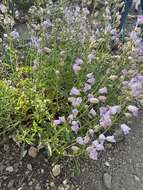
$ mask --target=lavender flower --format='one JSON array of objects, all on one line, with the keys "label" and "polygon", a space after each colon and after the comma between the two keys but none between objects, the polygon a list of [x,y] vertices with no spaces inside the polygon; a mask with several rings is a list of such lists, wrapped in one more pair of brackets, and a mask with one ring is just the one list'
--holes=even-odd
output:
[{"label": "lavender flower", "polygon": [[107,87],[105,87],[98,90],[100,91],[97,91],[101,94],[107,94],[108,92]]},{"label": "lavender flower", "polygon": [[75,64],[78,65],[82,65],[83,64],[83,60],[79,58],[78,57],[75,61]]},{"label": "lavender flower", "polygon": [[88,83],[92,85],[95,83],[95,78],[93,77],[94,78],[90,78],[87,80],[87,84]]},{"label": "lavender flower", "polygon": [[139,107],[138,109],[136,106],[130,105],[126,108],[134,115],[132,116],[138,116]]},{"label": "lavender flower", "polygon": [[72,113],[75,118],[77,116],[79,111],[75,108],[75,109],[72,110]]},{"label": "lavender flower", "polygon": [[98,99],[102,102],[104,103],[105,102],[107,98],[104,96],[99,96]]},{"label": "lavender flower", "polygon": [[116,141],[113,135],[112,136],[108,136],[106,137],[106,141],[113,143],[117,142]]},{"label": "lavender flower", "polygon": [[91,118],[96,116],[96,111],[92,108],[89,112],[89,116],[93,116]]},{"label": "lavender flower", "polygon": [[101,134],[99,136],[99,142],[102,144],[104,144],[106,138],[105,135]]},{"label": "lavender flower", "polygon": [[143,15],[138,15],[137,22],[137,26],[143,25]]},{"label": "lavender flower", "polygon": [[84,145],[84,141],[82,137],[77,137],[76,142],[81,145]]},{"label": "lavender flower", "polygon": [[13,39],[19,39],[19,37],[20,37],[18,32],[15,30],[10,33],[10,34]]},{"label": "lavender flower", "polygon": [[76,98],[74,98],[72,102],[72,106],[75,107],[79,107],[80,106],[82,102],[82,98],[80,97]]},{"label": "lavender flower", "polygon": [[54,125],[57,125],[55,126],[60,125],[64,123],[65,123],[65,117],[63,116],[64,117],[59,117],[59,119],[53,121]]},{"label": "lavender flower", "polygon": [[109,111],[111,115],[116,115],[114,114],[120,113],[121,109],[121,107],[119,106],[111,106],[109,109]]},{"label": "lavender flower", "polygon": [[75,64],[74,63],[73,67],[72,67],[75,74],[78,74],[81,69],[81,67],[79,65]]},{"label": "lavender flower", "polygon": [[96,147],[97,152],[98,151],[100,151],[104,150],[104,148],[103,144],[98,144]]},{"label": "lavender flower", "polygon": [[94,77],[93,73],[89,73],[85,76],[89,79],[90,79]]},{"label": "lavender flower", "polygon": [[73,87],[70,92],[71,97],[72,96],[76,96],[80,95],[80,91],[75,87]]},{"label": "lavender flower", "polygon": [[104,128],[106,128],[112,125],[112,122],[109,114],[107,113],[103,115],[100,120],[100,126]]},{"label": "lavender flower", "polygon": [[97,152],[96,148],[90,147],[88,147],[87,150],[89,153],[89,157],[93,160],[97,160],[98,153]]},{"label": "lavender flower", "polygon": [[91,91],[91,85],[87,83],[86,82],[83,89],[83,93],[84,91],[85,93],[89,91],[90,89]]},{"label": "lavender flower", "polygon": [[131,129],[132,128],[129,128],[126,124],[122,124],[121,127],[122,130],[125,135],[129,134],[129,133]]},{"label": "lavender flower", "polygon": [[74,119],[74,115],[72,114],[70,114],[67,119],[70,124],[71,124]]},{"label": "lavender flower", "polygon": [[71,128],[72,130],[72,131],[76,133],[76,135],[79,129],[79,125],[78,121],[72,121],[71,125],[72,124]]}]

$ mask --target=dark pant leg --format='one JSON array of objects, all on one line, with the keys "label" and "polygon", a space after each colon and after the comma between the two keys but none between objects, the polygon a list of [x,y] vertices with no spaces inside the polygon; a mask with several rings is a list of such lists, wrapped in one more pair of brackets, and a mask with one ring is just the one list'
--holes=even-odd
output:
[{"label": "dark pant leg", "polygon": [[143,0],[141,0],[141,5],[142,13],[143,15]]},{"label": "dark pant leg", "polygon": [[[120,31],[125,29],[126,23],[127,18],[129,11],[131,8],[133,1],[134,0],[124,0],[125,2],[125,7],[123,13],[121,15],[120,26],[119,27]],[[142,1],[143,3],[143,0],[141,0]]]}]

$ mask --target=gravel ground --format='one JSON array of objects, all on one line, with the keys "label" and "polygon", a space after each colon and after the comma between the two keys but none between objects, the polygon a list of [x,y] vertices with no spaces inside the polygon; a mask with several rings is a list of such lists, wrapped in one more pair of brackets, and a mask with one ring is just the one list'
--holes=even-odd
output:
[{"label": "gravel ground", "polygon": [[51,166],[51,162],[46,159],[42,154],[38,154],[36,158],[32,158],[27,154],[21,161],[20,156],[20,148],[14,143],[10,141],[1,146],[0,151],[0,189],[3,190],[66,190],[109,190],[143,190],[143,162],[142,164],[143,156],[143,120],[142,118],[143,114],[141,114],[139,118],[134,120],[132,124],[132,129],[130,134],[126,138],[121,140],[121,142],[116,144],[117,145],[106,144],[106,150],[101,155],[98,161],[94,161],[82,159],[66,160],[62,160],[59,162],[54,161],[55,165]]}]

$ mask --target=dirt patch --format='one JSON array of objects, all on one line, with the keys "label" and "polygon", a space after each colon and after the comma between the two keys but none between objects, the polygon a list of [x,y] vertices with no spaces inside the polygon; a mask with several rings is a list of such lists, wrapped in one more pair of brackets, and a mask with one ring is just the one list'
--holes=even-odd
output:
[{"label": "dirt patch", "polygon": [[2,147],[0,149],[0,190],[46,190],[50,189],[57,190],[71,189],[76,190],[76,189],[85,190],[104,190],[108,189],[115,190],[143,190],[143,162],[142,164],[143,156],[143,122],[142,115],[132,123],[132,130],[129,136],[123,141],[115,145],[107,144],[106,149],[100,156],[99,160],[95,162],[90,160],[80,159],[72,159],[62,160],[56,163],[56,159],[53,163],[60,164],[61,168],[60,176],[59,174],[56,178],[52,174],[52,169],[51,162],[40,153],[36,159],[31,158],[27,155],[24,159],[20,160],[20,148],[15,144],[10,141]]}]

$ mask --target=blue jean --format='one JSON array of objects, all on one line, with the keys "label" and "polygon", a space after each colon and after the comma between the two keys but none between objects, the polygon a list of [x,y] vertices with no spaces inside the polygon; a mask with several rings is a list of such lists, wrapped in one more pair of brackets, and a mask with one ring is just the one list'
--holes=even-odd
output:
[{"label": "blue jean", "polygon": [[[132,5],[133,1],[134,0],[124,0],[125,2],[125,9],[121,16],[120,25],[119,27],[120,31],[125,29],[126,25],[126,23],[127,17]],[[143,14],[143,0],[140,0],[142,12]]]}]

